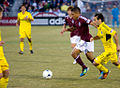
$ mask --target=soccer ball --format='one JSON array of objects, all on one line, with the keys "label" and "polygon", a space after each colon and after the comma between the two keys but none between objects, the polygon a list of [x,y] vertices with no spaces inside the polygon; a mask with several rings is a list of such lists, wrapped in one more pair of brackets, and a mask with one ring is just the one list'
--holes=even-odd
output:
[{"label": "soccer ball", "polygon": [[48,70],[44,70],[43,73],[43,78],[49,79],[52,78],[53,74],[52,75],[52,71]]}]

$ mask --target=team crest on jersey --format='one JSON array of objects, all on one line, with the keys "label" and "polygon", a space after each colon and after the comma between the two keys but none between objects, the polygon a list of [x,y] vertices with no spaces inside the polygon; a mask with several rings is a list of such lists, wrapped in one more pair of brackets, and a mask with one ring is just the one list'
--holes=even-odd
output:
[{"label": "team crest on jersey", "polygon": [[102,34],[103,34],[102,30],[101,33]]},{"label": "team crest on jersey", "polygon": [[113,28],[110,32],[111,34],[113,32]]},{"label": "team crest on jersey", "polygon": [[72,20],[72,23],[74,23],[74,20]]},{"label": "team crest on jersey", "polygon": [[81,23],[79,21],[79,26],[81,26]]}]

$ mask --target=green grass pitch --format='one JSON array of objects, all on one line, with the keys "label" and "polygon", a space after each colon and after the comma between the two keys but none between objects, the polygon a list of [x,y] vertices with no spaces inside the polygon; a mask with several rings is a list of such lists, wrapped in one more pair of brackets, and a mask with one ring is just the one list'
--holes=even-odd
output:
[{"label": "green grass pitch", "polygon": [[[19,50],[19,39],[18,28],[12,26],[8,27],[5,27],[5,26],[0,28],[2,31],[2,39],[6,42],[4,46],[4,49],[5,55],[10,66],[10,78],[8,88],[119,88],[120,86],[120,70],[109,62],[109,63],[105,66],[111,70],[111,72],[108,77],[108,78],[104,80],[100,80],[98,79],[99,75],[99,71],[87,60],[84,54],[80,54],[82,58],[85,63],[90,69],[87,74],[83,77],[78,76],[81,72],[81,68],[78,64],[74,65],[72,64],[73,60],[71,56],[71,52],[72,50],[70,46],[69,35],[70,34],[66,32],[62,37],[60,33],[62,26],[32,26],[32,34],[33,46],[34,54],[32,55],[30,54],[27,39],[25,39],[25,50],[24,55],[20,55],[18,54]],[[99,40],[100,41],[95,41],[95,50],[94,55],[95,57],[102,53],[104,50],[101,41]],[[42,76],[42,72],[47,69],[52,70],[53,74],[53,78],[49,80],[43,79]],[[90,31],[93,36],[95,36],[98,30],[93,27],[90,27]],[[119,36],[119,41],[120,39],[120,29],[115,28]]]}]

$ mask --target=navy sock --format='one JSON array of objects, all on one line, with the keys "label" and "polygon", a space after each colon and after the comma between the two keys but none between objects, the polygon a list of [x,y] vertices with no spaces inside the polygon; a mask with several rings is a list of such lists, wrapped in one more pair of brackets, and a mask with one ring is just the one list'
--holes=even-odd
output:
[{"label": "navy sock", "polygon": [[87,67],[83,62],[80,57],[79,55],[76,59],[77,63],[82,66],[82,69],[88,68]]}]

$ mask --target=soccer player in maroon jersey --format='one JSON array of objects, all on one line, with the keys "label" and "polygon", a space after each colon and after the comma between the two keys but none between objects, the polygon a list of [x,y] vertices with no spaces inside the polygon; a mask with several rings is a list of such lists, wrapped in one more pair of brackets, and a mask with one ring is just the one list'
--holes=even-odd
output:
[{"label": "soccer player in maroon jersey", "polygon": [[[62,35],[62,31],[66,30],[66,26],[69,25],[67,26],[72,27],[74,24],[74,18],[73,20],[71,13],[71,9],[74,7],[70,6],[67,10],[68,16],[65,17],[65,25],[64,23],[63,28],[61,32]],[[70,34],[71,47],[74,48],[79,41],[80,41],[80,37],[79,30],[75,29],[77,30],[72,31]],[[74,60],[73,64],[76,64],[77,63],[81,65],[82,67],[82,72],[80,76],[83,76],[83,72],[85,72],[84,75],[88,72],[86,71],[88,68],[83,62],[80,57],[79,61]]]},{"label": "soccer player in maroon jersey", "polygon": [[[73,31],[77,29],[80,35],[81,39],[82,40],[78,43],[77,44],[73,50],[72,53],[72,57],[78,62],[80,62],[80,58],[81,59],[79,54],[82,52],[84,52],[89,60],[93,63],[94,59],[93,53],[94,51],[94,41],[90,42],[90,38],[93,36],[89,33],[89,29],[88,25],[90,25],[88,24],[96,26],[91,20],[86,18],[82,16],[81,16],[80,12],[81,13],[79,8],[78,7],[74,7],[71,11],[72,16],[74,20],[74,22],[73,26],[67,29],[62,30],[62,34],[63,33],[66,31]],[[82,72],[84,74],[80,74],[81,77],[81,75],[85,75],[85,74],[88,70],[88,68],[85,68],[87,69]]]}]

